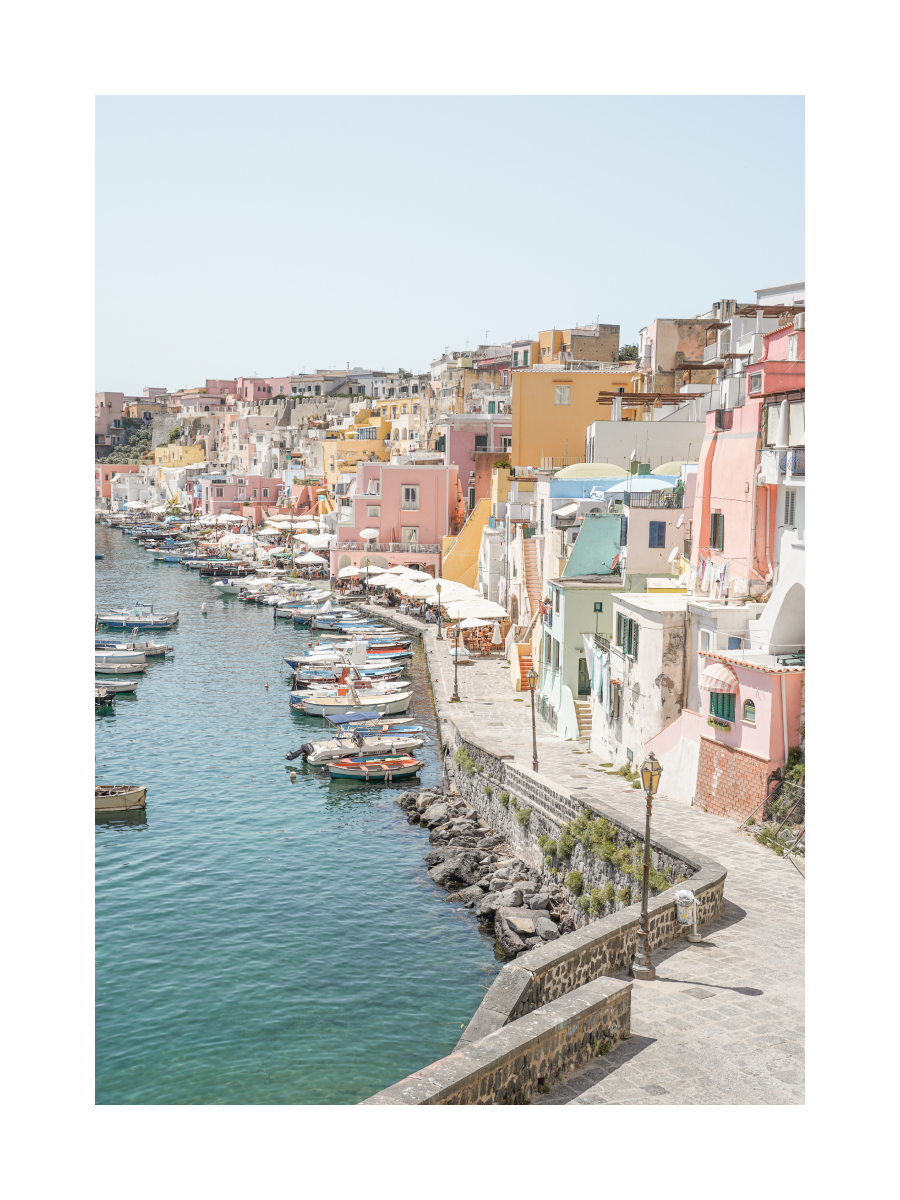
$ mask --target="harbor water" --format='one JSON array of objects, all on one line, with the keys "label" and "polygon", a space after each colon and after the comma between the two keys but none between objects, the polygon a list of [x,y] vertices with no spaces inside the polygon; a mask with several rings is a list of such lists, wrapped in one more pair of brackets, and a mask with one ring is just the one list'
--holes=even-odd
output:
[{"label": "harbor water", "polygon": [[[97,526],[97,608],[146,602],[181,615],[174,630],[138,633],[175,646],[174,656],[150,660],[134,694],[118,694],[113,711],[96,716],[96,782],[148,785],[147,811],[96,818],[96,1101],[100,1104],[353,1104],[451,1051],[499,967],[491,937],[426,876],[426,831],[410,825],[394,799],[403,787],[331,779],[326,770],[284,760],[286,752],[327,731],[323,720],[291,713],[285,654],[311,641],[310,630],[273,617],[271,609],[222,596],[194,570],[156,562],[130,536]],[[427,727],[422,784],[440,782],[440,755],[423,651],[413,638],[411,717]]]}]

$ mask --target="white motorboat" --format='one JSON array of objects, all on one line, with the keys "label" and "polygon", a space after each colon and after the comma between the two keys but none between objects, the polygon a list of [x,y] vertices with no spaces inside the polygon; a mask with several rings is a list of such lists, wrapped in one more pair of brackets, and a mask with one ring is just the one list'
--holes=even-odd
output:
[{"label": "white motorboat", "polygon": [[141,674],[146,672],[146,667],[145,663],[107,663],[95,662],[95,673],[104,675],[115,674]]},{"label": "white motorboat", "polygon": [[223,594],[238,594],[242,591],[266,591],[275,584],[276,580],[251,576],[215,579],[213,586]]},{"label": "white motorboat", "polygon": [[169,628],[178,622],[178,612],[168,613],[155,613],[152,604],[135,604],[132,609],[111,610],[95,613],[95,621],[111,628]]},{"label": "white motorboat", "polygon": [[174,647],[161,642],[147,641],[131,641],[125,642],[105,641],[101,639],[95,639],[95,648],[96,652],[105,651],[138,651],[144,653],[147,657],[154,656],[163,656],[174,653]]},{"label": "white motorboat", "polygon": [[99,685],[104,689],[118,693],[135,692],[139,683],[139,679],[111,678],[105,678],[101,681],[98,681]]},{"label": "white motorboat", "polygon": [[95,649],[95,663],[121,664],[130,663],[146,663],[146,657],[143,652],[131,650],[117,650]]},{"label": "white motorboat", "polygon": [[412,697],[411,690],[393,695],[385,696],[371,696],[367,694],[364,699],[352,692],[347,696],[307,698],[305,693],[299,693],[296,704],[292,693],[291,706],[307,714],[326,716],[349,713],[357,711],[375,711],[380,715],[394,714],[407,711]]},{"label": "white motorboat", "polygon": [[424,744],[424,738],[412,735],[380,736],[365,736],[358,733],[351,733],[344,736],[304,744],[301,748],[302,757],[311,765],[327,764],[353,754],[368,754],[395,753],[414,750]]}]

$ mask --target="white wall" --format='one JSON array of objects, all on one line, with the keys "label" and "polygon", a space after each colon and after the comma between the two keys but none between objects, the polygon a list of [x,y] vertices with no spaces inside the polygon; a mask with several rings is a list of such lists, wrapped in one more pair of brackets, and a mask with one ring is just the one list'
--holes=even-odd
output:
[{"label": "white wall", "polygon": [[674,413],[671,420],[639,422],[596,421],[587,426],[587,443],[592,449],[591,461],[597,463],[607,462],[623,468],[623,474],[627,474],[633,450],[637,460],[655,467],[670,461],[698,460],[706,429],[705,421],[676,420]]}]

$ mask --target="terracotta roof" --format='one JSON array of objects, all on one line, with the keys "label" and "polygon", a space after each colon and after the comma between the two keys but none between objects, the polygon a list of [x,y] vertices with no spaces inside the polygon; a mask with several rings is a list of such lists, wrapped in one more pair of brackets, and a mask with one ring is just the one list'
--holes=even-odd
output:
[{"label": "terracotta roof", "polygon": [[775,674],[805,674],[805,666],[796,666],[772,665],[748,662],[741,659],[707,651],[697,651],[698,655],[737,667]]}]

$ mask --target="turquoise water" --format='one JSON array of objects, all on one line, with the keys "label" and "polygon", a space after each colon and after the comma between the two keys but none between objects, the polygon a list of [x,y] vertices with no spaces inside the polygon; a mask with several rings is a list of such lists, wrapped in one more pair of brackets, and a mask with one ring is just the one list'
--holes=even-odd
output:
[{"label": "turquoise water", "polygon": [[[426,833],[408,825],[394,798],[401,788],[342,781],[284,758],[325,723],[290,713],[284,654],[310,639],[290,622],[273,621],[270,609],[219,596],[195,571],[155,562],[126,535],[98,526],[97,606],[145,601],[181,614],[176,630],[150,635],[175,646],[175,656],[151,661],[134,697],[119,695],[113,714],[96,716],[97,781],[148,784],[147,813],[105,817],[96,824],[96,1099],[99,1104],[220,1103],[352,1104],[449,1052],[499,967],[492,943],[472,915],[447,902],[425,873]],[[422,783],[439,782],[440,759],[422,649],[414,641],[414,698],[409,712],[429,728]]]}]

